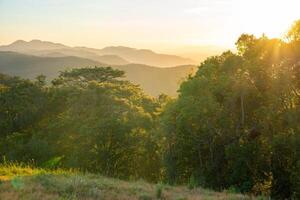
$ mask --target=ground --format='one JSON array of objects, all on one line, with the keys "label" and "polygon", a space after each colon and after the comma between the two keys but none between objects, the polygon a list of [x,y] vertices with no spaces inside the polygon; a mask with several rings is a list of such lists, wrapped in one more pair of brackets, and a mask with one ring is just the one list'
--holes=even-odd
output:
[{"label": "ground", "polygon": [[170,186],[162,184],[152,184],[141,181],[130,182],[109,178],[94,174],[75,172],[77,171],[55,170],[35,169],[27,166],[23,166],[12,164],[8,164],[4,165],[0,165],[0,200],[48,200],[52,199],[65,200],[92,200],[96,199],[105,200],[127,200],[131,199],[136,200],[153,200],[157,199],[174,200],[204,200],[215,199],[219,200],[252,199],[256,199],[256,198],[224,191],[219,193],[204,189],[199,188],[195,189],[189,189],[185,186]]}]

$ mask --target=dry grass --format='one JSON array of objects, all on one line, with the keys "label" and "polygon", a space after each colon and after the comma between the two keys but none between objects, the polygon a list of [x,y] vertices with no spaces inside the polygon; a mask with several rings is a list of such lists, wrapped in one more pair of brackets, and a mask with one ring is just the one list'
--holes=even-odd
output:
[{"label": "dry grass", "polygon": [[176,187],[163,185],[150,184],[143,181],[129,182],[104,177],[99,175],[91,174],[85,174],[72,171],[56,170],[34,169],[28,166],[11,165],[0,165],[0,200],[28,200],[53,199],[66,200],[81,199],[92,200],[96,199],[123,200],[129,199],[140,200],[164,199],[177,200],[204,200],[217,199],[221,200],[250,199],[255,199],[239,194],[233,194],[226,192],[220,193],[207,190],[201,188],[190,190],[186,187],[180,186]]}]

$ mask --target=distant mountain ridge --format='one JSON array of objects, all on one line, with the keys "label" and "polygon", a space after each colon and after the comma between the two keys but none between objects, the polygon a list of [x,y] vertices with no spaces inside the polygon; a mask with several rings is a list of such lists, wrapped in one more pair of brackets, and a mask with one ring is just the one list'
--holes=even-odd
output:
[{"label": "distant mountain ridge", "polygon": [[68,48],[68,46],[58,43],[51,42],[38,40],[35,39],[28,42],[27,42],[23,40],[18,40],[8,45],[6,45],[0,46],[0,48],[6,51],[29,51],[36,50],[34,51],[43,50],[59,49]]},{"label": "distant mountain ridge", "polygon": [[[0,73],[12,75],[33,79],[38,75],[43,74],[47,76],[48,80],[55,78],[60,72],[68,69],[84,67],[104,66],[108,66],[110,65],[93,60],[85,58],[73,56],[48,57],[44,57],[5,51],[0,51]],[[113,68],[122,70],[126,72],[126,78],[136,84],[138,84],[144,89],[146,93],[155,96],[164,93],[173,96],[175,96],[181,81],[190,74],[194,73],[196,69],[196,66],[190,65],[181,66],[166,68],[161,68],[138,64],[128,64],[124,65],[111,65]]]},{"label": "distant mountain ridge", "polygon": [[4,46],[0,46],[0,51],[10,51],[31,55],[47,57],[58,57],[73,56],[90,59],[103,63],[111,65],[120,65],[129,64],[129,62],[122,58],[116,55],[99,55],[95,53],[88,51],[86,51],[71,47],[61,44],[57,43],[35,40],[28,42],[22,40],[18,40],[9,45]]},{"label": "distant mountain ridge", "polygon": [[165,54],[158,54],[150,50],[146,49],[137,49],[126,47],[120,46],[112,47],[114,46],[110,47],[107,47],[100,50],[100,53],[105,54],[115,55],[119,55],[121,57],[134,63],[147,64],[147,65],[163,67],[170,67],[178,65],[196,64],[194,63],[196,62],[190,59],[178,56]]},{"label": "distant mountain ridge", "polygon": [[160,67],[171,67],[181,65],[185,65],[196,64],[196,62],[190,59],[174,55],[160,54],[147,49],[138,49],[120,46],[106,47],[102,49],[89,48],[85,47],[70,47],[59,43],[47,42],[49,41],[33,40],[27,42],[23,40],[17,40],[11,44],[2,46],[0,46],[0,51],[10,51],[37,56],[52,57],[74,56],[78,57],[91,59],[103,63],[113,65],[123,65],[131,63],[141,64]]}]

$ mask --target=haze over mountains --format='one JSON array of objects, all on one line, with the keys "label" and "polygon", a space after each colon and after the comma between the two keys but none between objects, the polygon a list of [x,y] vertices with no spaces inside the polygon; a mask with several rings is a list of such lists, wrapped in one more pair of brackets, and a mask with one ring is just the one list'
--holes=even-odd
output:
[{"label": "haze over mountains", "polygon": [[143,64],[152,66],[163,67],[171,67],[175,66],[182,65],[196,64],[196,62],[190,59],[177,56],[173,55],[161,54],[156,53],[150,50],[144,49],[138,49],[126,47],[118,46],[114,46],[108,47],[101,49],[90,48],[84,47],[70,47],[62,44],[44,41],[37,40],[33,40],[28,42],[22,40],[18,40],[13,43],[9,45],[4,46],[0,46],[0,51],[11,51],[28,54],[39,56],[52,57],[74,56],[86,58],[95,60],[103,63],[115,65],[130,64],[128,63]]},{"label": "haze over mountains", "polygon": [[126,78],[136,84],[138,84],[149,94],[155,96],[163,93],[174,96],[175,95],[181,81],[190,74],[194,72],[196,68],[194,60],[172,55],[159,54],[149,50],[142,50],[126,47],[107,47],[102,49],[98,49],[83,47],[69,47],[63,44],[33,40],[29,42],[19,40],[9,45],[0,46],[0,73],[10,74],[32,79],[41,74],[47,75],[49,81],[57,76],[59,72],[68,69],[84,67],[103,66],[111,66],[114,68],[120,69],[126,72]]}]

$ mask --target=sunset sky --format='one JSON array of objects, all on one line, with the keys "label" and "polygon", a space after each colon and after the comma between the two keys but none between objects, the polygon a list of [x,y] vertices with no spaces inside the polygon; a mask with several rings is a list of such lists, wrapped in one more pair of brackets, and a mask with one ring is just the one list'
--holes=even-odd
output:
[{"label": "sunset sky", "polygon": [[260,35],[264,33],[271,37],[281,37],[293,21],[300,18],[300,0],[286,0],[282,1],[276,0],[84,0],[0,0],[0,45],[7,44],[19,39],[27,40],[38,39],[62,43],[73,46],[86,46],[99,48],[112,45],[120,45],[165,51],[193,46],[202,46],[213,45],[230,47],[241,33],[245,32]]}]

